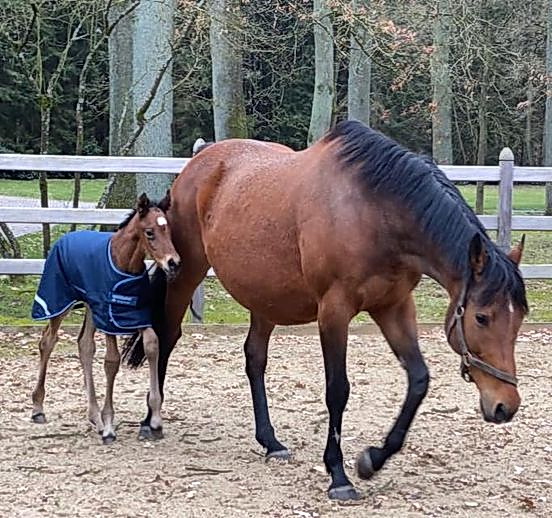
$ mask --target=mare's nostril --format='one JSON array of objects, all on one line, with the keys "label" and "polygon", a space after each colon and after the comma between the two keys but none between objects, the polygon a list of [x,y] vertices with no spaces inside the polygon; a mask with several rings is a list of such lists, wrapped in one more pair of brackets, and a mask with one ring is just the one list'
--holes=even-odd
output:
[{"label": "mare's nostril", "polygon": [[501,403],[499,404],[498,404],[495,410],[495,421],[498,423],[502,423],[507,421],[508,419],[508,414],[505,406]]}]

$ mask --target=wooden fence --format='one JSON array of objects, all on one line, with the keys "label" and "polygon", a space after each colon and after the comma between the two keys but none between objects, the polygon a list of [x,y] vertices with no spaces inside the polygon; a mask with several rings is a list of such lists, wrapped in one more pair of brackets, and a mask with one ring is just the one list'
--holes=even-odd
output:
[{"label": "wooden fence", "polygon": [[[536,167],[520,167],[514,166],[513,154],[509,148],[505,148],[500,155],[498,166],[440,166],[448,178],[455,182],[498,182],[499,190],[499,199],[497,215],[478,216],[486,228],[491,231],[497,231],[497,244],[504,249],[510,248],[512,230],[531,231],[552,231],[552,217],[540,216],[514,216],[512,208],[512,194],[515,183],[539,183],[552,182],[552,168]],[[112,174],[128,173],[141,174],[178,174],[190,159],[186,158],[150,157],[118,157],[0,154],[0,170],[9,171],[105,173]],[[18,208],[0,207],[0,221],[7,223],[96,224],[118,224],[128,212],[128,209]],[[41,275],[43,267],[44,259],[0,259],[0,275]],[[540,264],[538,265],[522,265],[521,269],[525,278],[536,279],[552,279],[552,264]],[[202,317],[203,303],[203,291],[200,287],[194,296],[194,308]],[[211,268],[208,275],[215,276]]]}]

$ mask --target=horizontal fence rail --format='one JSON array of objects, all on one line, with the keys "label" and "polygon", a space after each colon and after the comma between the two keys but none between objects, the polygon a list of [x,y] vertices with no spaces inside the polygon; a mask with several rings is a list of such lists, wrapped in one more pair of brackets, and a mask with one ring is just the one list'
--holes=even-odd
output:
[{"label": "horizontal fence rail", "polygon": [[[515,183],[539,183],[552,182],[552,168],[542,167],[519,167],[514,165],[512,152],[507,147],[502,151],[498,166],[454,166],[444,165],[439,167],[453,182],[497,182],[499,186],[498,214],[477,216],[488,231],[498,231],[498,245],[505,249],[509,247],[511,231],[552,231],[552,217],[540,216],[512,215],[512,188]],[[73,156],[55,155],[0,154],[0,171],[69,172],[116,174],[179,174],[188,162],[190,158],[160,157]],[[132,209],[47,208],[24,208],[0,207],[0,222],[15,224],[37,223],[95,225],[118,225]],[[44,264],[44,259],[0,259],[0,275],[41,275]],[[552,279],[552,264],[523,265],[519,268],[526,279]],[[194,308],[201,316],[203,307],[203,288],[194,293]],[[217,276],[211,267],[207,276]]]},{"label": "horizontal fence rail", "polygon": [[190,159],[186,158],[162,157],[142,157],[92,156],[44,155],[10,154],[0,154],[0,170],[7,171],[65,172],[108,173],[161,174],[178,174]]},{"label": "horizontal fence rail", "polygon": [[[40,208],[26,208],[0,207],[0,222],[9,223],[19,223],[80,224],[95,225],[99,224],[112,225],[117,225],[130,213],[131,209],[120,209]],[[512,216],[511,229],[519,231],[552,231],[552,217],[544,216]],[[487,230],[498,230],[498,217],[494,215],[484,215],[478,217]]]}]

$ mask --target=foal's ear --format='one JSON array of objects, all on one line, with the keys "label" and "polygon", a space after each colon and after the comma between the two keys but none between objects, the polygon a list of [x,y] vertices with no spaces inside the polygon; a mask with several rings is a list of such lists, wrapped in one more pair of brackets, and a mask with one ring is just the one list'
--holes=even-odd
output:
[{"label": "foal's ear", "polygon": [[526,234],[523,234],[519,243],[511,249],[508,255],[508,256],[512,261],[518,265],[520,264],[524,248]]},{"label": "foal's ear", "polygon": [[144,217],[147,213],[151,205],[150,201],[146,194],[147,193],[142,193],[139,197],[137,201],[136,209],[139,215],[139,217]]},{"label": "foal's ear", "polygon": [[476,275],[480,275],[483,271],[487,262],[488,254],[481,235],[478,231],[474,236],[471,241],[469,251],[469,255],[470,263],[472,270]]},{"label": "foal's ear", "polygon": [[171,196],[170,189],[168,189],[164,198],[158,203],[158,207],[164,212],[166,213],[170,208],[171,204]]}]

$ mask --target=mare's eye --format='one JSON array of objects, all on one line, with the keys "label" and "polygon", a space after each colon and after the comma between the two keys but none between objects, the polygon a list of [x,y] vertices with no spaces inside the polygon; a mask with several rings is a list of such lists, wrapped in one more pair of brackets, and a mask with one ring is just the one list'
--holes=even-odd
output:
[{"label": "mare's eye", "polygon": [[480,313],[476,313],[475,317],[478,324],[479,325],[484,327],[488,325],[489,321],[489,320],[488,316]]},{"label": "mare's eye", "polygon": [[147,229],[145,229],[145,235],[148,240],[153,240],[155,236],[153,229],[149,228]]}]

